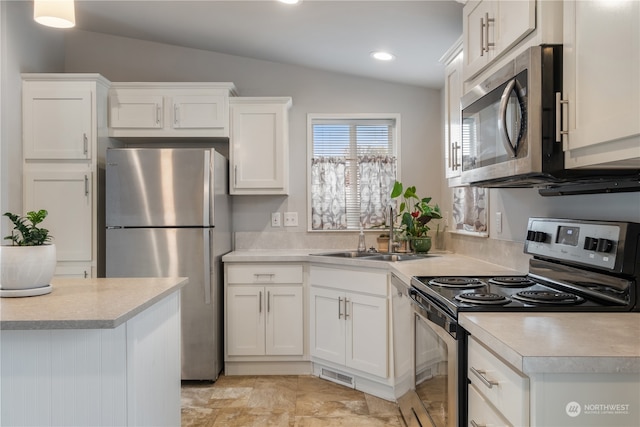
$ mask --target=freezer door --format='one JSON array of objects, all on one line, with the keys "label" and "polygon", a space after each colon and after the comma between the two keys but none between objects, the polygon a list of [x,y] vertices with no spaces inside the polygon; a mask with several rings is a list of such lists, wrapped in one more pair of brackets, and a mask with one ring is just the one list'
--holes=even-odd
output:
[{"label": "freezer door", "polygon": [[207,149],[190,149],[128,148],[107,150],[106,177],[106,227],[116,227],[209,226],[213,225],[211,192],[212,180],[212,151]]},{"label": "freezer door", "polygon": [[212,272],[218,269],[211,266],[211,245],[213,229],[207,228],[170,228],[152,229],[137,228],[133,229],[106,229],[106,277],[167,277],[184,276],[189,278],[189,283],[181,290],[182,379],[201,380],[215,380],[222,368],[222,345],[221,324],[222,302],[220,288],[222,284]]}]

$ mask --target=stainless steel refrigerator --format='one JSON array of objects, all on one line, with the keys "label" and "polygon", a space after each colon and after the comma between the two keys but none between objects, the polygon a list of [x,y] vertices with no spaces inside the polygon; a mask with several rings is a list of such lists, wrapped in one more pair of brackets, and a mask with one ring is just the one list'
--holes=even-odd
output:
[{"label": "stainless steel refrigerator", "polygon": [[181,330],[182,380],[216,380],[223,366],[223,290],[221,257],[231,249],[230,203],[228,193],[227,160],[213,149],[183,148],[125,148],[107,150],[106,162],[106,277],[162,277],[187,276],[190,282],[181,290]]}]

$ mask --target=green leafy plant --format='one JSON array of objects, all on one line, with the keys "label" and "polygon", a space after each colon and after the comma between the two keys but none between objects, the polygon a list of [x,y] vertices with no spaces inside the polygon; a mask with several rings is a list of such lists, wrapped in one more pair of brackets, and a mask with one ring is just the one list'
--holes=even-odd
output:
[{"label": "green leafy plant", "polygon": [[26,216],[20,216],[9,212],[3,213],[14,223],[14,229],[11,235],[4,237],[5,240],[11,240],[13,245],[22,246],[37,246],[44,245],[50,242],[52,237],[49,234],[49,230],[37,226],[45,219],[49,212],[45,210],[27,212]]},{"label": "green leafy plant", "polygon": [[422,198],[417,195],[415,186],[410,186],[405,189],[401,182],[396,181],[392,190],[391,199],[399,199],[401,203],[398,209],[397,218],[400,218],[400,225],[409,238],[422,237],[427,235],[430,228],[427,224],[433,219],[438,219],[442,218],[440,209],[437,204],[433,205],[431,203],[432,198],[428,197]]}]

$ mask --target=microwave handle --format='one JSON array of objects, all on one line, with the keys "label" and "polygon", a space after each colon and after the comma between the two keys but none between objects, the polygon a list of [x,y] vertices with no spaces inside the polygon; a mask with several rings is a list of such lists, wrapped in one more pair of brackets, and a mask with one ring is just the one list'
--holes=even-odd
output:
[{"label": "microwave handle", "polygon": [[509,136],[506,125],[508,103],[510,94],[513,90],[516,84],[516,80],[514,77],[507,85],[502,95],[500,104],[498,124],[499,131],[502,135],[502,141],[504,145],[507,150],[507,152],[511,152],[512,157],[516,157],[519,143],[518,140],[514,146]]}]

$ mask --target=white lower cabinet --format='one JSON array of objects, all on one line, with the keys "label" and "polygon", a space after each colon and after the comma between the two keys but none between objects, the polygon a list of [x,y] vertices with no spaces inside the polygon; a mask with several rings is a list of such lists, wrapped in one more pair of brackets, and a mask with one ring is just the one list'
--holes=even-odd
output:
[{"label": "white lower cabinet", "polygon": [[503,419],[509,422],[496,425],[505,425],[524,426],[529,425],[529,379],[506,364],[481,344],[475,338],[469,337],[468,351],[469,407],[468,418],[470,425],[492,425],[487,419],[494,418],[499,420]]},{"label": "white lower cabinet", "polygon": [[260,286],[232,285],[227,288],[228,355],[303,355],[303,341],[302,318],[303,314],[302,291],[302,286]]},{"label": "white lower cabinet", "polygon": [[386,377],[388,373],[387,366],[387,302],[385,298],[316,287],[312,287],[310,292],[311,298],[311,310],[312,322],[311,339],[312,345],[311,350],[312,356],[320,358],[382,377]]},{"label": "white lower cabinet", "polygon": [[226,375],[243,374],[290,374],[311,373],[304,330],[307,324],[305,317],[305,302],[304,269],[302,264],[275,263],[225,263],[225,371]]},{"label": "white lower cabinet", "polygon": [[339,378],[341,382],[360,390],[388,399],[393,399],[389,368],[390,357],[388,273],[384,270],[338,268],[310,265],[310,301],[309,305],[310,325],[310,352],[314,366],[314,372],[331,379]]}]

